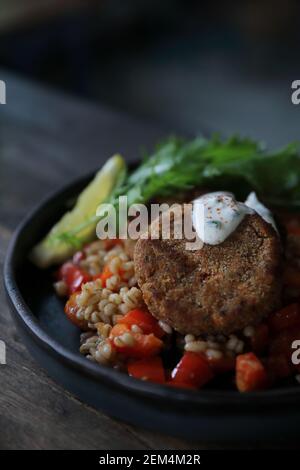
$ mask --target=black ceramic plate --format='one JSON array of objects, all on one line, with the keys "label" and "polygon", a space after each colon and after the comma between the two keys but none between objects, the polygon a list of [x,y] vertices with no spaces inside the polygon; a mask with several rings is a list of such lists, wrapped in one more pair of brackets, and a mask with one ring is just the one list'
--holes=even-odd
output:
[{"label": "black ceramic plate", "polygon": [[90,176],[78,181],[58,192],[40,204],[24,221],[14,235],[9,248],[4,269],[4,280],[13,317],[29,350],[37,361],[55,380],[82,400],[114,417],[139,426],[188,438],[199,439],[203,441],[242,441],[290,438],[298,436],[300,424],[300,387],[290,387],[248,394],[242,394],[229,390],[204,390],[197,392],[170,388],[137,380],[112,369],[103,367],[89,361],[78,353],[79,341],[79,331],[65,317],[62,303],[56,296],[52,287],[51,272],[38,270],[28,262],[27,255],[31,248],[49,229],[59,218],[89,180]]}]

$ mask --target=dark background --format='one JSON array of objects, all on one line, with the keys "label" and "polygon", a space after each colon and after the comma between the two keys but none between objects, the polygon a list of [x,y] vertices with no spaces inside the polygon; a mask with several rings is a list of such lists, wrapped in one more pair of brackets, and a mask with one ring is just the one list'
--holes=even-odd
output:
[{"label": "dark background", "polygon": [[291,104],[291,81],[300,78],[299,39],[299,0],[255,0],[211,2],[193,0],[0,0],[0,65],[24,75],[92,101],[110,105],[167,126],[180,133],[198,133],[203,130],[217,130],[224,134],[238,132],[263,139],[273,147],[298,138],[300,107]]}]

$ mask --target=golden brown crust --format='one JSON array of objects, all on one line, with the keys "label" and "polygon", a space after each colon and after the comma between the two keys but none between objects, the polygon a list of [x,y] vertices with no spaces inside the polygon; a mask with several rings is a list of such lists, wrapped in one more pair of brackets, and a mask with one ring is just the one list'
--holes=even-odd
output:
[{"label": "golden brown crust", "polygon": [[186,240],[140,240],[136,243],[134,258],[137,279],[150,312],[157,318],[165,321],[178,331],[182,333],[202,334],[229,333],[260,321],[280,305],[281,293],[281,247],[279,238],[272,227],[256,214],[246,216],[236,230],[220,245],[204,245],[202,249],[191,251],[185,250]]}]

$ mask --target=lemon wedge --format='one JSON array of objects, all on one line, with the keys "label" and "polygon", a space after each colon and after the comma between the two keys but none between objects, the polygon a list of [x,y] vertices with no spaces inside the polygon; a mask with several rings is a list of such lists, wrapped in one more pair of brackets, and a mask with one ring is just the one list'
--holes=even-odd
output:
[{"label": "lemon wedge", "polygon": [[96,237],[95,230],[97,222],[85,225],[86,221],[92,219],[96,214],[97,207],[108,198],[119,179],[126,170],[126,165],[124,159],[119,155],[113,155],[97,173],[92,181],[82,192],[79,196],[73,209],[65,214],[60,221],[56,223],[44,239],[37,245],[33,249],[30,254],[30,260],[36,265],[41,268],[46,268],[52,265],[61,263],[71,256],[79,248],[65,239],[62,235],[80,227],[84,227],[80,231],[80,243],[87,243]]}]

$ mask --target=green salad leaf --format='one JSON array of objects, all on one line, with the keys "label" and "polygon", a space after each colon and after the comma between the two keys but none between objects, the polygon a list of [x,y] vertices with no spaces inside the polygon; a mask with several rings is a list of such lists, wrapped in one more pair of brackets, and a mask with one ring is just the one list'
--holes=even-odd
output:
[{"label": "green salad leaf", "polygon": [[300,164],[299,143],[292,143],[282,149],[274,152],[265,152],[260,155],[254,155],[252,159],[238,161],[231,165],[224,164],[220,169],[220,172],[225,181],[229,177],[234,177],[241,184],[248,184],[248,188],[256,191],[260,198],[267,204],[274,207],[300,208]]},{"label": "green salad leaf", "polygon": [[[118,212],[119,196],[127,195],[128,201],[128,206],[135,203],[145,203],[160,196],[168,196],[197,187],[210,189],[225,190],[233,191],[240,200],[244,200],[250,191],[254,190],[265,203],[274,206],[293,208],[300,208],[300,162],[299,145],[296,141],[277,151],[268,151],[263,144],[250,139],[233,136],[227,139],[221,139],[217,134],[208,139],[200,136],[192,140],[173,137],[160,144],[151,155],[147,156],[137,169],[127,175],[121,183],[117,185],[105,202],[113,204]],[[75,228],[71,233],[64,234],[66,239],[79,235],[80,230]],[[90,222],[95,223],[95,216]]]},{"label": "green salad leaf", "polygon": [[225,189],[234,191],[238,197],[245,198],[250,190],[255,190],[266,203],[279,206],[300,207],[300,156],[298,143],[293,143],[276,152],[268,152],[262,144],[255,141],[234,136],[226,140],[222,140],[217,136],[213,136],[210,140],[202,137],[191,140],[172,138],[159,145],[153,154],[149,156],[145,160],[110,197],[109,202],[113,204],[118,208],[118,196],[123,195],[128,195],[128,204],[137,203],[144,203],[158,196],[169,196],[196,187],[221,190]]}]

